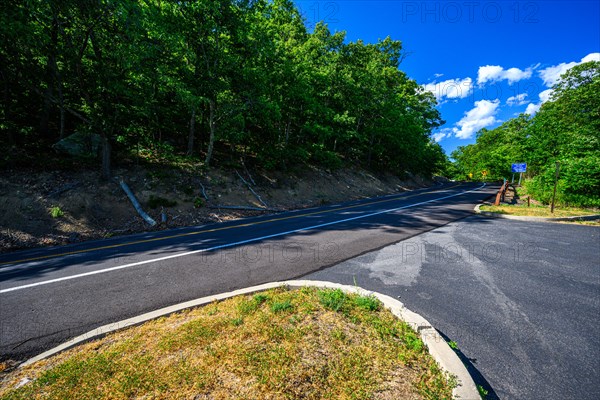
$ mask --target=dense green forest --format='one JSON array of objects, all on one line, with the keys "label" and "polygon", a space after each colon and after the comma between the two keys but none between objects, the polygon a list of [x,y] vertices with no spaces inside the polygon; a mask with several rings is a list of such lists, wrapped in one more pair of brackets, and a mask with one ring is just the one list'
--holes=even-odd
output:
[{"label": "dense green forest", "polygon": [[398,68],[403,56],[401,42],[387,38],[375,44],[345,41],[345,32],[332,33],[324,23],[309,31],[297,7],[289,0],[192,0],[175,2],[156,0],[5,0],[1,1],[0,46],[2,89],[1,128],[4,163],[26,163],[53,152],[52,144],[75,132],[99,138],[98,164],[107,178],[112,164],[135,158],[187,157],[215,167],[239,159],[266,168],[282,168],[309,163],[325,166],[355,165],[398,173],[411,172],[429,176],[445,167],[447,160],[440,146],[430,139],[431,130],[443,123],[434,98]]},{"label": "dense green forest", "polygon": [[453,166],[456,179],[466,179],[471,172],[476,179],[483,170],[488,171],[488,179],[511,178],[511,164],[517,162],[527,162],[528,168],[525,183],[528,192],[537,199],[546,203],[550,201],[554,186],[557,161],[559,165],[559,174],[557,200],[562,204],[600,207],[600,62],[592,61],[574,67],[566,72],[553,88],[551,100],[543,104],[539,112],[532,117],[524,114],[505,122],[500,126],[491,130],[484,129],[478,132],[475,144],[458,148],[451,156],[456,162]]}]

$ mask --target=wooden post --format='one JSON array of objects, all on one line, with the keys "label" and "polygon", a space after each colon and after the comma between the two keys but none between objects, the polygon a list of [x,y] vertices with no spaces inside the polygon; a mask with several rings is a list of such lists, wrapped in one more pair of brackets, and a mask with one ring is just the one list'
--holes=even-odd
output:
[{"label": "wooden post", "polygon": [[506,179],[502,186],[499,190],[496,197],[494,204],[494,206],[498,206],[499,205],[505,189],[505,187],[507,184]]},{"label": "wooden post", "polygon": [[559,176],[560,163],[558,162],[556,162],[556,167],[555,180],[553,193],[551,205],[551,213],[554,213],[555,201],[556,192],[557,188],[557,184]]},{"label": "wooden post", "polygon": [[527,200],[528,207],[530,207],[530,198],[528,195]]}]

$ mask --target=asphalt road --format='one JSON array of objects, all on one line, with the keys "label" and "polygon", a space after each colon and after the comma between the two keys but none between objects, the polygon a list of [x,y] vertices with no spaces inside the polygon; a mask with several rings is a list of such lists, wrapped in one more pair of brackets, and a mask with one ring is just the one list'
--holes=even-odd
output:
[{"label": "asphalt road", "polygon": [[438,227],[469,215],[474,205],[494,193],[498,187],[469,184],[451,184],[394,195],[348,203],[205,226],[129,236],[69,246],[14,253],[0,256],[0,359],[23,360],[97,327],[191,299],[276,280],[292,279]]},{"label": "asphalt road", "polygon": [[410,309],[422,315],[445,336],[456,343],[476,382],[488,390],[488,399],[599,399],[600,393],[600,227],[527,222],[471,216],[426,233],[320,271],[306,275],[303,279],[326,280],[346,284],[354,284],[398,298]]}]

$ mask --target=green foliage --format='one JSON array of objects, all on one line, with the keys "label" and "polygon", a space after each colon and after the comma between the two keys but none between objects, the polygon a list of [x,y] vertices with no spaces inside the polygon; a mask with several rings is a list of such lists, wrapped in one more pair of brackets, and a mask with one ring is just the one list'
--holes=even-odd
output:
[{"label": "green foliage", "polygon": [[269,300],[269,296],[261,293],[260,293],[253,296],[253,300],[256,304],[260,305]]},{"label": "green foliage", "polygon": [[205,204],[204,199],[200,197],[195,197],[193,201],[195,209],[196,208],[200,208],[204,206]]},{"label": "green foliage", "polygon": [[60,207],[56,206],[52,207],[51,206],[50,213],[52,217],[53,218],[58,218],[63,216],[64,214]]},{"label": "green foliage", "polygon": [[284,301],[274,302],[271,306],[271,310],[276,313],[286,311],[293,309],[293,305],[291,304],[290,300],[282,300]]},{"label": "green foliage", "polygon": [[319,149],[314,152],[312,159],[317,163],[327,168],[332,169],[336,169],[342,166],[342,161],[337,153],[323,149]]},{"label": "green foliage", "polygon": [[310,162],[332,169],[347,164],[397,172],[429,175],[445,171],[448,162],[440,146],[430,139],[431,130],[442,124],[434,97],[399,69],[403,54],[401,41],[386,38],[375,43],[347,42],[344,32],[332,32],[321,22],[310,33],[298,9],[291,0],[255,1],[214,0],[185,2],[106,0],[24,2],[5,0],[0,23],[0,73],[5,81],[1,111],[0,144],[23,149],[34,143],[43,155],[56,140],[76,131],[98,134],[117,160],[131,156],[154,163],[184,162],[186,157],[202,156],[207,164],[249,157],[267,169],[288,168]]},{"label": "green foliage", "polygon": [[451,168],[454,179],[467,179],[469,173],[474,174],[473,179],[479,179],[481,170],[489,171],[488,179],[510,178],[510,165],[516,162],[525,162],[529,165],[524,184],[529,194],[538,200],[548,204],[551,200],[555,181],[556,162],[560,162],[560,176],[557,188],[557,203],[570,206],[600,206],[600,62],[593,61],[578,65],[568,70],[554,87],[550,101],[543,104],[540,110],[535,116],[521,115],[492,130],[482,129],[477,135],[477,139],[475,144],[458,148],[451,156],[456,161]]},{"label": "green foliage", "polygon": [[407,347],[415,351],[422,351],[424,348],[424,344],[420,337],[419,337],[417,333],[410,331],[405,333],[404,341],[405,341]]},{"label": "green foliage", "polygon": [[340,311],[344,305],[347,300],[347,296],[342,290],[338,289],[332,290],[324,289],[317,292],[320,302],[324,307],[333,311]]},{"label": "green foliage", "polygon": [[354,303],[357,307],[370,311],[376,311],[380,309],[381,303],[376,297],[372,296],[358,296],[354,299]]}]

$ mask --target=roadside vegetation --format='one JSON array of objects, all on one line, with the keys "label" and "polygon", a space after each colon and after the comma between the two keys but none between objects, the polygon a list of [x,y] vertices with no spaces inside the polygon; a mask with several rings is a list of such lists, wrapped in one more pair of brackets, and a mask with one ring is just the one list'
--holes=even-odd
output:
[{"label": "roadside vegetation", "polygon": [[511,163],[527,163],[527,172],[524,177],[523,187],[532,198],[544,204],[549,204],[552,198],[558,162],[560,168],[556,196],[556,204],[569,207],[600,207],[600,62],[593,61],[578,65],[568,70],[553,88],[550,98],[533,117],[523,114],[506,122],[497,128],[489,130],[483,129],[477,133],[476,144],[460,147],[451,155],[454,160],[452,175],[457,179],[469,179],[469,174],[473,174],[473,179],[480,179],[482,171],[487,171],[488,180],[511,179]]},{"label": "roadside vegetation", "polygon": [[[600,214],[600,208],[596,207],[578,207],[559,204],[554,207],[554,212],[551,211],[551,206],[536,200],[532,197],[531,193],[527,191],[527,187],[510,185],[506,194],[504,202],[497,206],[486,204],[480,206],[480,211],[491,212],[508,215],[548,218],[567,217],[580,217]],[[567,223],[594,225],[600,225],[600,221],[594,220],[590,221],[574,219],[569,221],[561,221]]]},{"label": "roadside vegetation", "polygon": [[431,130],[443,123],[434,97],[398,68],[405,54],[401,42],[388,37],[373,44],[346,41],[345,32],[332,33],[324,22],[310,30],[292,0],[235,1],[231,0],[203,1],[57,0],[34,2],[5,0],[0,7],[0,73],[3,81],[0,114],[0,146],[7,150],[0,155],[0,166],[11,168],[36,166],[50,159],[54,168],[70,163],[74,153],[78,158],[77,164],[100,165],[104,178],[109,178],[115,167],[134,160],[165,165],[190,164],[223,168],[239,164],[271,170],[285,170],[306,164],[332,169],[347,165],[403,175],[406,171],[428,177],[446,167],[446,158],[440,146],[431,139]]},{"label": "roadside vegetation", "polygon": [[484,205],[480,207],[480,211],[493,212],[510,215],[521,216],[544,217],[570,217],[592,215],[600,214],[600,209],[595,209],[572,207],[556,208],[553,213],[550,212],[550,208],[548,206],[536,205],[527,206],[526,204],[520,204],[518,205],[506,205],[492,206]]},{"label": "roadside vegetation", "polygon": [[[309,288],[290,291],[282,288],[252,295],[242,296],[173,315],[117,332],[5,376],[0,389],[0,399],[129,398],[258,398],[367,399],[450,399],[454,380],[444,375],[429,355],[417,333],[382,307],[378,299],[346,294],[339,290],[321,290]],[[20,381],[22,386],[14,389]]]}]

